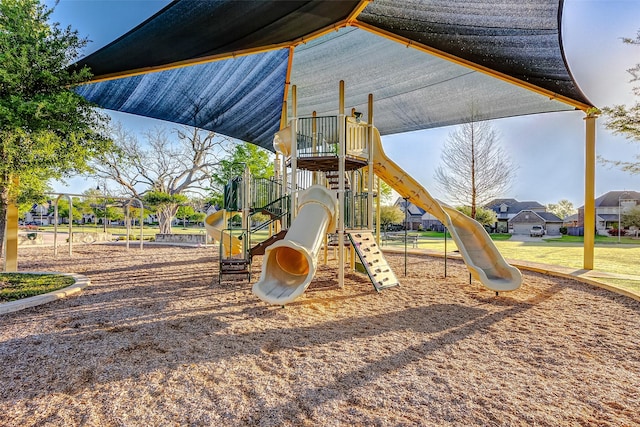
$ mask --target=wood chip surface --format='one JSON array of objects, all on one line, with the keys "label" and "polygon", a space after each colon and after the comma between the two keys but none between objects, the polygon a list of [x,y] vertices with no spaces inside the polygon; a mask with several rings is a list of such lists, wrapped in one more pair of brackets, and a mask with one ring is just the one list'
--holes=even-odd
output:
[{"label": "wood chip surface", "polygon": [[[80,294],[34,308],[0,316],[0,426],[248,426],[640,426],[640,302],[571,280],[524,272],[523,288],[498,295],[470,279],[464,264],[449,259],[446,279],[442,259],[409,255],[406,277],[403,254],[387,254],[401,286],[376,293],[365,275],[347,271],[345,288],[338,288],[336,261],[320,259],[316,278],[302,298],[284,308],[266,305],[254,296],[247,281],[218,283],[216,248],[146,246],[143,251],[112,245],[75,246],[72,259],[63,252],[54,258],[52,248],[20,248],[19,270],[73,272],[87,275],[93,283]],[[253,282],[260,276],[261,257],[253,261]]]}]

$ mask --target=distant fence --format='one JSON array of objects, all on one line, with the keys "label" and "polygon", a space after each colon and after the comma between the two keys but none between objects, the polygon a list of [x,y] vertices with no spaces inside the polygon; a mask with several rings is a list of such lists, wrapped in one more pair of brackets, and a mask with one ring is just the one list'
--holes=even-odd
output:
[{"label": "distant fence", "polygon": [[583,236],[584,234],[584,227],[567,227],[567,234],[573,236]]}]

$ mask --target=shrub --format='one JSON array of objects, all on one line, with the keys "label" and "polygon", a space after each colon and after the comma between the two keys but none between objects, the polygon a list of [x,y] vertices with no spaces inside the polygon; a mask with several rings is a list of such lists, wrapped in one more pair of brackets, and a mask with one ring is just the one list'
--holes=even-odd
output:
[{"label": "shrub", "polygon": [[[617,228],[613,228],[608,230],[608,234],[611,236],[615,236],[613,237],[620,235],[620,236],[624,236],[627,234],[626,230],[622,229],[618,230]],[[619,235],[618,233],[619,231]]]},{"label": "shrub", "polygon": [[563,226],[559,228],[559,232],[563,235],[566,235],[568,232],[568,228]]}]

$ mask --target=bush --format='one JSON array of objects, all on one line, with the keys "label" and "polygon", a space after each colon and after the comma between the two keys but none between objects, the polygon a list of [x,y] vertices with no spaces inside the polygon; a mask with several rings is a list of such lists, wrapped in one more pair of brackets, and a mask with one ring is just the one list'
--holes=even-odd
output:
[{"label": "bush", "polygon": [[568,228],[563,226],[559,228],[559,232],[563,235],[567,235],[568,231]]},{"label": "bush", "polygon": [[[620,235],[620,236],[624,236],[627,234],[626,230],[622,229],[618,230],[617,228],[613,228],[608,230],[608,234],[611,236],[615,236],[613,237]],[[619,231],[619,235],[618,233]]]}]

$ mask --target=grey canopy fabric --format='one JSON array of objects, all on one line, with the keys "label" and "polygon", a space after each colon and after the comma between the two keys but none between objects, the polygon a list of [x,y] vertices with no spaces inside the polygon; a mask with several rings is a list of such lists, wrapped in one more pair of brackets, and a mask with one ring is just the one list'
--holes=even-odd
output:
[{"label": "grey canopy fabric", "polygon": [[102,107],[210,129],[270,149],[273,135],[279,128],[283,102],[290,97],[290,84],[298,87],[298,115],[338,113],[338,81],[346,81],[346,105],[365,112],[368,93],[375,95],[375,124],[383,135],[456,124],[467,121],[472,111],[478,119],[491,119],[535,113],[589,108],[593,106],[573,81],[562,51],[561,29],[562,1],[540,0],[460,0],[290,1],[176,0],[119,39],[81,60],[76,66],[88,65],[95,74],[95,82],[77,88],[78,93]]}]

